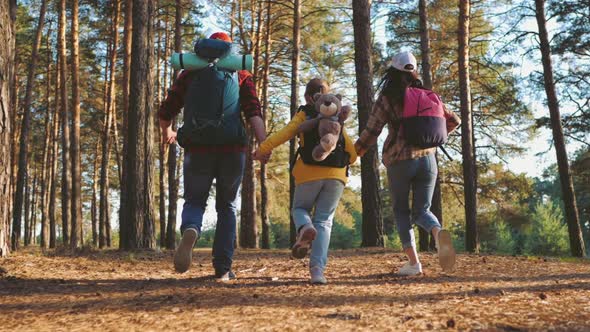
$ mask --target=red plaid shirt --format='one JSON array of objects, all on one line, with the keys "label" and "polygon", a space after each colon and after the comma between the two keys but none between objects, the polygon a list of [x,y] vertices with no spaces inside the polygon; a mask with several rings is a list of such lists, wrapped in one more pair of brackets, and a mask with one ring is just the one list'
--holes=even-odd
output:
[{"label": "red plaid shirt", "polygon": [[[192,79],[190,72],[185,70],[180,73],[172,86],[168,91],[166,98],[161,104],[158,112],[158,116],[160,120],[170,121],[179,114],[184,105],[185,94]],[[248,71],[243,70],[238,72],[238,76],[240,88],[239,94],[240,106],[241,111],[246,120],[256,116],[261,116],[261,109],[260,102],[257,95],[254,82],[251,75]],[[199,145],[188,148],[192,152],[243,152],[247,151],[247,145]]]}]

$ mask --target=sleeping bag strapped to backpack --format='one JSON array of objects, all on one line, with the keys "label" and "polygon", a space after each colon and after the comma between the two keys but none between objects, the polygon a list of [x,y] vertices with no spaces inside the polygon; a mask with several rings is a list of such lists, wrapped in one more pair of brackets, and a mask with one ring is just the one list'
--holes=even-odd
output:
[{"label": "sleeping bag strapped to backpack", "polygon": [[437,94],[429,90],[412,87],[406,89],[404,97],[404,108],[401,123],[401,130],[406,141],[411,145],[423,148],[429,148],[441,146],[447,142],[448,132],[447,134],[446,120],[443,103]]},{"label": "sleeping bag strapped to backpack", "polygon": [[215,64],[218,58],[225,55],[230,50],[229,43],[218,40],[204,39],[198,41],[195,47],[195,52],[201,56],[208,58],[210,63],[207,67],[193,71],[189,74],[192,78],[185,94],[184,117],[184,124],[178,133],[178,142],[183,147],[198,145],[247,145],[247,138],[240,112],[238,76],[236,72],[220,68]]},{"label": "sleeping bag strapped to backpack", "polygon": [[[343,134],[344,128],[342,128],[336,148],[330,153],[327,158],[321,161],[316,161],[312,156],[313,149],[320,141],[320,137],[318,129],[316,128],[300,134],[300,143],[296,154],[300,155],[302,160],[305,164],[323,166],[340,168],[347,167],[350,161],[350,154],[345,149],[345,142]],[[318,112],[312,104],[300,107],[299,111],[305,112],[306,116],[306,120],[314,119],[318,116]],[[301,144],[301,136],[303,139],[303,144]]]}]

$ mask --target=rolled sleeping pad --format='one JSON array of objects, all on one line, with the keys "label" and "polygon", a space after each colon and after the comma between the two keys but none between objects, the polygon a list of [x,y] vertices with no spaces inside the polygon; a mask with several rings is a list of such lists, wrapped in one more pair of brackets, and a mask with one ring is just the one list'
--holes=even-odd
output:
[{"label": "rolled sleeping pad", "polygon": [[[209,62],[205,59],[199,57],[193,53],[173,53],[170,60],[173,68],[178,70],[179,69],[194,70],[203,68],[209,65]],[[218,60],[217,66],[224,69],[233,70],[245,70],[252,71],[253,67],[253,58],[251,54],[241,55],[230,54]]]}]

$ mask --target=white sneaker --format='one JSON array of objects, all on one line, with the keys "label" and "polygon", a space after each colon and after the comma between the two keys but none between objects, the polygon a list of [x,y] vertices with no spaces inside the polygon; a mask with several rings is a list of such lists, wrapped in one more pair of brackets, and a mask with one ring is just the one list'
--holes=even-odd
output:
[{"label": "white sneaker", "polygon": [[452,241],[450,231],[442,229],[438,234],[438,238],[436,242],[438,253],[439,264],[444,272],[451,272],[454,270],[456,258],[456,253]]},{"label": "white sneaker", "polygon": [[181,238],[180,244],[175,253],[174,260],[174,267],[177,272],[182,273],[186,272],[190,268],[192,261],[192,251],[195,243],[198,238],[198,231],[193,228],[187,228],[183,233],[182,240]]},{"label": "white sneaker", "polygon": [[398,275],[407,276],[411,276],[418,275],[422,273],[422,267],[420,262],[416,263],[415,265],[411,265],[409,261],[408,261],[399,269],[397,273]]},{"label": "white sneaker", "polygon": [[327,280],[324,275],[322,269],[319,267],[312,267],[310,270],[311,279],[310,281],[312,284],[323,285],[327,284]]},{"label": "white sneaker", "polygon": [[292,256],[295,258],[301,259],[306,257],[308,251],[311,247],[311,242],[315,239],[317,232],[315,228],[314,228],[312,224],[305,224],[300,230],[298,234],[297,240],[292,249]]}]

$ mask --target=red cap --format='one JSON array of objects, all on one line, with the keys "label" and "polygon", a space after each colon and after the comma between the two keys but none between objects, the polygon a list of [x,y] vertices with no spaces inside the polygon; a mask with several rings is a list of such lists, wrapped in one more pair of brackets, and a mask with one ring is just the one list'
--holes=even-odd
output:
[{"label": "red cap", "polygon": [[208,38],[211,39],[216,39],[231,43],[232,41],[228,34],[227,34],[223,32],[215,32]]}]

